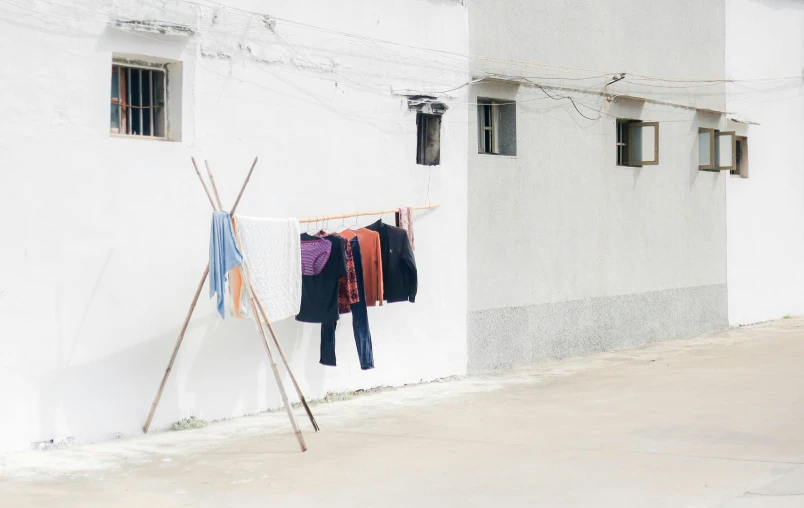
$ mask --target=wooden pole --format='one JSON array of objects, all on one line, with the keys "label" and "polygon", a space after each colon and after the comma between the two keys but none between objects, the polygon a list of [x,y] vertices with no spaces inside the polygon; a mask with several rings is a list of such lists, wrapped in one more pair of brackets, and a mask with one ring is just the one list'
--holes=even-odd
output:
[{"label": "wooden pole", "polygon": [[204,161],[206,168],[208,177],[210,181],[211,186],[217,205],[216,210],[221,210],[223,209],[220,197],[214,179],[211,168],[207,160]]},{"label": "wooden pole", "polygon": [[[207,264],[186,317],[178,338],[168,365],[164,374],[158,390],[143,428],[144,433],[148,432],[153,418],[173,365],[187,329],[195,308],[205,281],[209,273],[209,264]],[[257,162],[256,157],[242,185],[238,195],[238,199],[232,208],[230,214],[233,214],[242,195],[249,181]],[[193,165],[212,206],[214,210],[216,207],[210,194],[204,183],[194,158],[191,158]]]},{"label": "wooden pole", "polygon": [[143,428],[144,433],[148,432],[150,426],[157,407],[159,403],[164,389],[181,344],[185,335],[190,320],[209,272],[209,264],[208,264],[197,287],[195,294],[190,307],[188,311],[172,354],[155,398],[153,402],[149,413]]},{"label": "wooden pole", "polygon": [[244,261],[240,266],[241,277],[247,289],[252,309],[255,315],[255,323],[262,338],[281,397],[293,429],[303,453],[307,448],[304,439],[296,421],[283,384],[276,364],[269,346],[266,334],[262,326],[262,322],[259,316],[257,309],[258,301],[251,285],[246,266]]},{"label": "wooden pole", "polygon": [[247,175],[243,185],[240,191],[230,212],[230,215],[234,215],[235,212],[243,194],[244,190],[250,179],[254,169],[258,161],[258,157],[255,157],[252,165]]},{"label": "wooden pole", "polygon": [[[299,223],[309,223],[335,219],[374,215],[380,215],[388,213],[394,213],[399,211],[399,208],[395,208],[391,209],[379,210],[356,212],[334,215],[300,218]],[[432,205],[424,205],[411,207],[412,210],[434,209],[440,207],[439,203]]]},{"label": "wooden pole", "polygon": [[318,432],[320,429],[295,377],[288,363],[287,359],[281,346],[260,302],[255,296],[251,301],[255,302],[263,321],[266,324],[271,335],[274,343],[278,350],[287,371],[290,377],[295,389],[315,431]]},{"label": "wooden pole", "polygon": [[191,160],[194,167],[196,173],[199,178],[211,205],[213,209],[217,210],[218,209],[214,201],[212,196],[206,186],[200,172],[194,157],[191,157]]}]

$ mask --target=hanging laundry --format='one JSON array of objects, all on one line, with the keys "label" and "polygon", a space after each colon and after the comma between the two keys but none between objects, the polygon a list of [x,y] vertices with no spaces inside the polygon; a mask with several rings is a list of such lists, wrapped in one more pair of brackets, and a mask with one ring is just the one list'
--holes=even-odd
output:
[{"label": "hanging laundry", "polygon": [[396,213],[397,227],[404,229],[407,233],[411,248],[411,249],[415,251],[415,246],[413,229],[412,208],[408,207],[402,207]]},{"label": "hanging laundry", "polygon": [[328,234],[322,230],[316,234],[320,237],[329,237],[333,236],[345,240],[345,248],[347,272],[339,281],[339,288],[338,305],[340,314],[349,313],[351,304],[355,303],[359,300],[356,271],[350,244],[344,237],[336,233]]},{"label": "hanging laundry", "polygon": [[346,239],[358,238],[361,252],[363,271],[364,297],[367,306],[383,305],[383,279],[382,256],[380,238],[377,232],[363,228],[355,231],[347,229],[340,233]]},{"label": "hanging laundry", "polygon": [[229,214],[225,212],[215,211],[212,218],[210,237],[209,258],[210,297],[217,295],[217,309],[222,319],[225,318],[224,305],[225,284],[227,272],[241,264],[243,257],[237,247]]},{"label": "hanging laundry", "polygon": [[[243,289],[241,276],[239,268],[233,268],[228,272],[230,307],[230,311],[233,317],[240,318],[250,317],[242,314],[241,309],[242,291]],[[237,236],[237,227],[234,217],[230,217],[233,231],[236,239]]]},{"label": "hanging laundry", "polygon": [[[344,239],[346,256],[347,272],[339,281],[339,297],[338,302],[340,315],[351,311],[351,305],[360,301],[355,262],[351,244],[348,240]],[[342,238],[340,235],[334,235]]]},{"label": "hanging laundry", "polygon": [[[301,305],[296,317],[297,321],[312,323],[333,323],[339,319],[338,305],[339,285],[339,279],[347,273],[345,240],[337,236],[328,236],[323,238],[332,244],[329,258],[320,273],[313,275],[302,275]],[[312,241],[321,239],[305,233],[301,235],[301,241]]]},{"label": "hanging laundry", "polygon": [[317,275],[322,271],[331,253],[332,243],[322,239],[315,239],[317,240],[301,241],[301,249],[302,271],[302,275]]},{"label": "hanging laundry", "polygon": [[384,224],[381,219],[365,228],[379,233],[382,253],[383,286],[384,298],[388,303],[404,301],[415,302],[417,291],[417,269],[415,259],[406,231],[400,228]]},{"label": "hanging laundry", "polygon": [[[349,242],[355,266],[359,300],[351,305],[353,331],[358,355],[362,371],[374,368],[373,351],[364,291],[363,264],[361,252],[362,248],[357,237],[352,237]],[[335,341],[337,322],[329,324],[321,324],[320,363],[324,365],[336,366]]]},{"label": "hanging laundry", "polygon": [[[269,321],[278,321],[297,314],[300,308],[302,291],[301,254],[298,220],[294,218],[276,219],[261,218],[236,215],[236,223],[251,286]],[[246,309],[241,304],[241,313]],[[255,314],[254,309],[250,309],[250,314]]]}]

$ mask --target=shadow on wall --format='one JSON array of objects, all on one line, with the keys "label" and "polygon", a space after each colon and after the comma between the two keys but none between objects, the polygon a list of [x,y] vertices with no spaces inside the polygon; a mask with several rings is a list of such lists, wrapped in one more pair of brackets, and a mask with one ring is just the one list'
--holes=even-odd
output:
[{"label": "shadow on wall", "polygon": [[[696,111],[689,129],[690,139],[694,140],[690,149],[690,162],[689,166],[690,176],[689,190],[693,190],[699,177],[702,172],[699,168],[699,150],[698,131],[699,127],[712,128],[717,129],[722,115],[701,111]],[[719,178],[718,178],[720,171],[714,174],[715,178],[711,178],[712,184],[712,189],[715,190],[717,186]],[[704,173],[712,173],[704,171]]]},{"label": "shadow on wall", "polygon": [[[163,35],[158,33],[130,31],[119,28],[108,26],[98,38],[95,48],[98,52],[143,54],[145,56],[154,56],[176,60],[180,60],[185,49],[191,39],[184,35]],[[194,24],[194,20],[190,20],[190,24]]]},{"label": "shadow on wall", "polygon": [[[154,418],[153,429],[159,429],[180,418],[193,415],[212,420],[259,412],[279,406],[281,402],[263,343],[252,321],[228,319],[222,322],[216,315],[194,316],[183,342]],[[92,440],[139,433],[163,375],[179,332],[177,328],[127,349],[85,364],[69,367],[41,380],[40,405],[41,439],[69,437],[74,433]],[[305,343],[288,330],[296,323],[279,323],[276,330],[291,365],[295,356],[302,355],[317,365],[318,355],[302,349]],[[323,376],[303,376],[297,364],[294,370],[308,397],[323,390]],[[283,375],[283,382],[291,400],[297,399],[289,381]]]}]

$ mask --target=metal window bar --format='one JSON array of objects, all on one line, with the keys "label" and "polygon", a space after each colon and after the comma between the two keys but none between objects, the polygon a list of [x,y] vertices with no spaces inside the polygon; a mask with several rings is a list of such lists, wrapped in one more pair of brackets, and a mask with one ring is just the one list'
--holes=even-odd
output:
[{"label": "metal window bar", "polygon": [[[119,65],[113,65],[112,72],[117,74],[118,84],[118,96],[114,98],[114,90],[110,102],[118,108],[119,114],[117,127],[111,126],[111,133],[125,135],[160,138],[164,138],[163,130],[166,98],[166,74],[163,70]],[[155,94],[156,84],[161,80],[161,94]],[[142,90],[146,85],[148,90]]]},{"label": "metal window bar", "polygon": [[142,87],[143,83],[142,76],[142,69],[138,69],[138,90],[139,98],[138,105],[141,106],[139,110],[139,130],[138,135],[144,135],[143,122],[144,118],[143,117],[143,110],[142,105],[143,107]]},{"label": "metal window bar", "polygon": [[131,69],[126,67],[126,74],[127,90],[128,94],[127,99],[127,103],[129,106],[127,109],[127,128],[124,134],[130,134],[133,129],[132,118],[132,111],[130,106],[132,103],[132,95],[131,90],[132,86],[131,79]]},{"label": "metal window bar", "polygon": [[[155,136],[154,125],[154,114],[155,110],[149,110],[149,135]],[[154,106],[153,87],[153,74],[151,74],[148,79],[149,87],[149,104]]]}]

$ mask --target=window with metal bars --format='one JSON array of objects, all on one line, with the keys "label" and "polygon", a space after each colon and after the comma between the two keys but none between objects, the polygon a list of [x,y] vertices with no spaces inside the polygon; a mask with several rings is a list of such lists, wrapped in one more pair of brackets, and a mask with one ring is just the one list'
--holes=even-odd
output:
[{"label": "window with metal bars", "polygon": [[166,74],[164,69],[149,68],[121,65],[113,65],[111,79],[111,109],[110,132],[114,134],[148,137],[166,139]]}]

